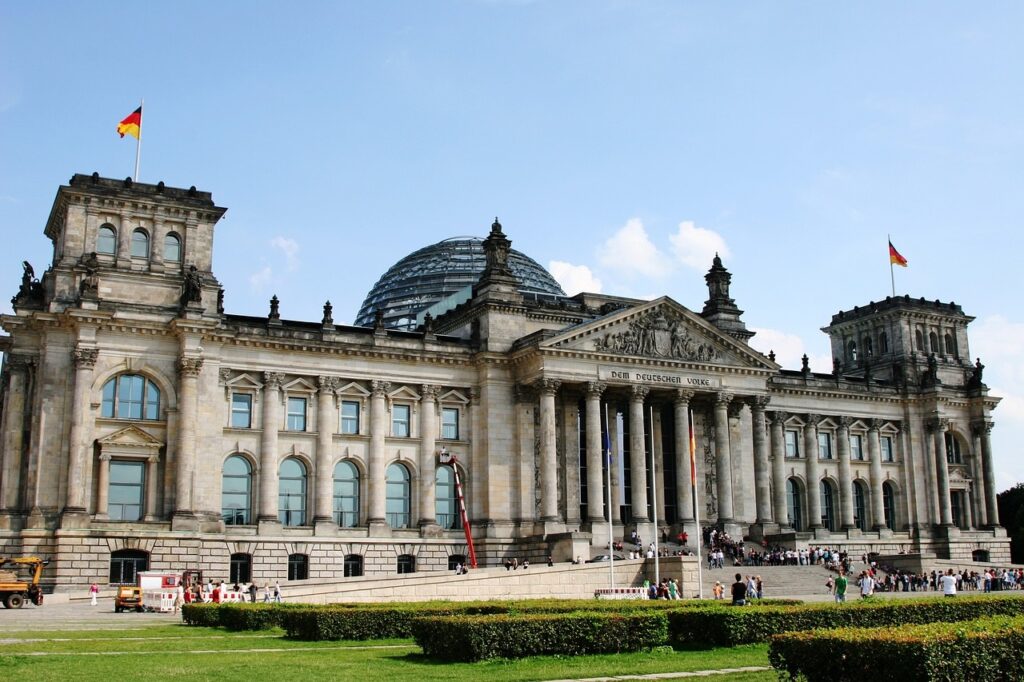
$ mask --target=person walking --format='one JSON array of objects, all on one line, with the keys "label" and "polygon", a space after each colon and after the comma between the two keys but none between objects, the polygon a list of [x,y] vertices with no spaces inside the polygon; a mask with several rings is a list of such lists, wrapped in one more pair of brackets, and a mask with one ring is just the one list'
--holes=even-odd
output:
[{"label": "person walking", "polygon": [[274,603],[281,603],[282,599],[281,587],[279,581],[275,581],[274,594]]},{"label": "person walking", "polygon": [[735,581],[731,587],[732,605],[735,606],[745,606],[747,602],[747,586],[743,579],[741,574],[737,573],[735,576]]},{"label": "person walking", "polygon": [[848,581],[843,571],[841,570],[836,578],[834,582],[834,598],[836,603],[839,604],[845,603],[846,599],[846,592],[848,585]]},{"label": "person walking", "polygon": [[956,597],[957,593],[956,577],[953,573],[953,569],[948,569],[947,573],[939,578],[941,585],[944,597]]},{"label": "person walking", "polygon": [[875,584],[874,580],[868,571],[863,571],[859,580],[858,583],[860,587],[862,599],[867,599],[873,595]]},{"label": "person walking", "polygon": [[99,587],[97,583],[93,582],[90,586],[89,590],[91,601],[91,606],[96,606],[99,591]]}]

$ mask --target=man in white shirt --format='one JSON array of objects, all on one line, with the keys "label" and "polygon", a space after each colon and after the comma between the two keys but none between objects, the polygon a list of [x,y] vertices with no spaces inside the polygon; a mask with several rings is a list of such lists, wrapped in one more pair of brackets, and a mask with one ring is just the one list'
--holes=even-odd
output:
[{"label": "man in white shirt", "polygon": [[953,570],[949,569],[946,574],[940,577],[939,580],[945,597],[955,597],[957,593],[956,578],[953,574]]},{"label": "man in white shirt", "polygon": [[871,575],[867,571],[863,571],[861,577],[858,582],[861,590],[861,596],[865,599],[872,596],[875,582]]}]

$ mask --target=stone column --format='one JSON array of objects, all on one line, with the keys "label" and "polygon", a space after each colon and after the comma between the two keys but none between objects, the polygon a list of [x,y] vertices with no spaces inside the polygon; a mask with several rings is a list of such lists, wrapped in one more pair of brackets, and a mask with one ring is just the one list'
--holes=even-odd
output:
[{"label": "stone column", "polygon": [[837,446],[839,462],[840,512],[841,529],[848,530],[855,528],[854,515],[853,483],[851,469],[851,455],[849,427],[852,422],[852,418],[844,416],[839,418],[839,425],[837,433]]},{"label": "stone column", "polygon": [[733,513],[732,470],[730,445],[728,407],[733,397],[728,393],[720,392],[716,394],[714,413],[715,421],[715,439],[718,506],[718,523],[722,524],[732,522]]},{"label": "stone column", "polygon": [[973,507],[973,517],[978,528],[984,528],[988,525],[985,506],[986,494],[986,488],[984,480],[984,470],[982,462],[981,430],[976,423],[971,423],[972,441],[972,451],[974,455],[971,459],[972,463],[971,469],[973,481],[971,500]]},{"label": "stone column", "polygon": [[74,350],[73,357],[75,368],[71,410],[71,427],[69,437],[69,451],[66,513],[75,513],[82,514],[86,513],[87,499],[86,475],[92,450],[87,444],[91,431],[90,396],[93,380],[94,368],[98,355],[98,349],[79,347]]},{"label": "stone column", "polygon": [[8,354],[6,358],[7,384],[2,407],[2,433],[0,437],[0,450],[3,454],[0,461],[0,512],[16,512],[20,507],[21,465],[24,452],[25,412],[29,381],[28,372],[31,361],[21,356]]},{"label": "stone column", "polygon": [[368,452],[368,507],[369,513],[368,524],[375,529],[387,529],[386,510],[386,488],[385,441],[388,430],[386,396],[391,383],[377,380],[371,382],[370,417],[370,438]]},{"label": "stone column", "polygon": [[676,467],[676,482],[677,504],[679,519],[683,524],[694,521],[694,505],[693,484],[691,479],[690,424],[689,404],[695,392],[678,388],[674,404]]},{"label": "stone column", "polygon": [[154,455],[147,458],[145,471],[146,475],[145,506],[145,521],[158,521],[157,501],[158,497],[158,469],[159,455]]},{"label": "stone column", "polygon": [[817,427],[820,417],[814,414],[807,414],[806,418],[807,422],[804,428],[805,480],[808,515],[808,527],[812,530],[822,529],[821,499]]},{"label": "stone column", "polygon": [[198,393],[197,388],[198,380],[203,364],[203,358],[183,357],[179,359],[179,402],[180,416],[178,434],[176,481],[175,516],[181,518],[192,518],[195,514],[193,492],[195,484],[196,464],[196,426],[198,419]]},{"label": "stone column", "polygon": [[949,475],[945,435],[949,421],[941,418],[934,418],[928,426],[934,440],[935,461],[937,478],[936,482],[939,504],[939,521],[940,525],[948,527],[953,525],[949,483]]},{"label": "stone column", "polygon": [[990,434],[994,424],[992,421],[983,420],[977,423],[976,428],[980,431],[981,453],[983,472],[985,503],[985,514],[988,527],[996,527],[1000,525],[1000,521],[997,500],[994,465]]},{"label": "stone column", "polygon": [[618,404],[611,406],[608,426],[609,438],[613,452],[611,460],[612,469],[611,474],[612,487],[610,504],[612,524],[622,524],[620,500],[623,496],[621,491],[623,483],[620,479],[618,463],[624,455],[619,446]]},{"label": "stone column", "polygon": [[871,491],[871,505],[872,525],[874,529],[879,530],[886,528],[884,512],[883,483],[884,479],[881,458],[881,450],[879,430],[882,421],[873,419],[868,421],[868,456],[870,460],[870,467],[869,471]]},{"label": "stone column", "polygon": [[337,386],[337,378],[328,376],[318,376],[317,411],[316,469],[315,473],[314,524],[328,524],[333,527],[333,479],[332,454],[333,436],[339,421],[334,392]]},{"label": "stone column", "polygon": [[776,411],[772,414],[771,429],[772,474],[774,519],[780,526],[789,527],[788,508],[786,496],[785,449],[785,422],[789,416],[786,412]]},{"label": "stone column", "polygon": [[756,520],[760,525],[772,522],[769,475],[768,448],[766,437],[765,409],[770,400],[770,396],[755,396],[750,403],[752,423],[752,435],[754,462],[755,499],[756,503]]},{"label": "stone column", "polygon": [[964,528],[971,529],[974,527],[971,498],[972,497],[969,485],[962,493],[962,505],[964,521]]},{"label": "stone column", "polygon": [[[419,526],[425,529],[437,526],[436,513],[436,479],[435,460],[436,440],[438,435],[437,404],[438,386],[425,384],[421,386],[420,434],[421,438],[419,464],[420,485],[419,490]],[[476,433],[472,439],[476,441]]]},{"label": "stone column", "polygon": [[650,389],[645,386],[633,386],[630,403],[630,451],[631,499],[633,522],[637,524],[649,521],[648,510],[646,455],[645,446],[645,424],[644,401]]},{"label": "stone column", "polygon": [[261,421],[262,430],[260,446],[259,508],[258,521],[265,522],[277,522],[279,517],[278,502],[278,434],[280,427],[280,388],[285,375],[277,372],[264,372],[263,398]]},{"label": "stone column", "polygon": [[586,440],[588,511],[590,524],[604,522],[605,488],[605,479],[603,471],[603,449],[601,429],[601,396],[607,386],[602,382],[588,382],[586,389]]},{"label": "stone column", "polygon": [[110,465],[111,455],[102,452],[99,456],[99,467],[97,481],[97,500],[95,517],[100,520],[104,520],[108,518],[109,480]]},{"label": "stone column", "polygon": [[555,395],[560,386],[561,381],[550,379],[540,379],[536,385],[539,395],[540,422],[541,508],[542,522],[556,522],[560,520],[558,508],[557,485],[558,476],[555,407]]},{"label": "stone column", "polygon": [[134,229],[129,213],[125,212],[120,215],[120,226],[117,233],[117,265],[122,267],[127,265],[131,262],[130,249],[131,240]]}]

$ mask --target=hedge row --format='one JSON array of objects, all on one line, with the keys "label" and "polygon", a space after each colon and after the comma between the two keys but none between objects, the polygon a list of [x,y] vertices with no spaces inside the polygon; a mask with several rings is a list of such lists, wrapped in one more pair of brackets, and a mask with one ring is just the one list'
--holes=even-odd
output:
[{"label": "hedge row", "polygon": [[897,680],[908,682],[939,680],[971,682],[978,681],[1024,680],[1024,617],[1001,616],[954,623],[936,623],[897,628],[843,629],[788,633],[772,637],[768,657],[776,669],[792,678],[833,682],[861,682],[865,680]]},{"label": "hedge row", "polygon": [[414,637],[427,656],[447,661],[476,661],[493,658],[515,658],[539,655],[577,655],[641,651],[665,644],[667,640],[667,620],[664,612],[654,611],[646,613],[633,611],[622,613],[509,614],[473,616],[465,615],[416,618],[413,624]]},{"label": "hedge row", "polygon": [[183,622],[188,625],[211,627],[221,626],[234,631],[253,630],[264,630],[282,626],[282,615],[290,611],[301,610],[312,606],[304,604],[236,603],[215,604],[209,603],[183,604],[182,611]]},{"label": "hedge row", "polygon": [[787,607],[754,606],[711,609],[678,609],[668,613],[672,643],[685,645],[693,643],[726,646],[768,641],[772,635],[783,632],[810,630],[820,628],[897,626],[938,622],[953,622],[1000,615],[1014,616],[1024,614],[1024,597],[960,597],[953,599],[939,597],[910,600],[865,601],[839,606],[830,603]]}]

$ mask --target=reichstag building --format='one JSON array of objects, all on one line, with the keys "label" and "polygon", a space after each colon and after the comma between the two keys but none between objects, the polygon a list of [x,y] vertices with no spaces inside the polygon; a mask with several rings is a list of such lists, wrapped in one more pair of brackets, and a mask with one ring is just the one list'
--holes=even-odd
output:
[{"label": "reichstag building", "polygon": [[[443,240],[400,259],[370,290],[353,326],[336,321],[329,302],[320,321],[283,320],[275,297],[264,317],[225,313],[223,290],[212,268],[215,226],[224,213],[208,192],[102,178],[78,174],[58,190],[43,232],[53,245],[53,259],[39,277],[27,262],[10,314],[1,317],[0,554],[50,556],[48,579],[60,590],[77,590],[95,578],[128,583],[136,571],[200,567],[211,577],[235,580],[326,580],[447,569],[468,557],[453,468],[457,466],[479,563],[493,567],[509,557],[564,560],[606,544],[610,522],[619,538],[636,528],[645,540],[661,529],[699,536],[696,522],[790,546],[826,545],[856,552],[926,552],[962,560],[1009,560],[1009,544],[998,518],[990,432],[996,404],[968,350],[968,316],[957,304],[898,296],[841,310],[826,325],[835,361],[831,374],[786,368],[747,345],[752,336],[730,291],[731,274],[716,256],[705,277],[709,296],[698,310],[665,297],[649,301],[586,293],[568,297],[545,269],[515,249],[496,219],[487,237]],[[691,430],[696,444],[698,483],[693,494],[688,455]],[[611,472],[602,449],[610,443]]]}]

